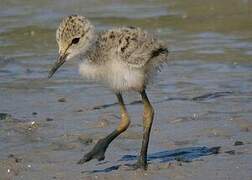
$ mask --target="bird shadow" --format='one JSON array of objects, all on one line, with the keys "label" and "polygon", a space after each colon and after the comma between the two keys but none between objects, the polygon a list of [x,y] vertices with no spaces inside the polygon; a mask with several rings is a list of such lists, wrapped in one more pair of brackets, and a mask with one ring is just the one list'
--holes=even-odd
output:
[{"label": "bird shadow", "polygon": [[[161,151],[149,154],[147,158],[148,164],[150,164],[156,161],[160,163],[164,163],[172,161],[176,161],[188,163],[193,161],[195,159],[199,158],[203,156],[207,156],[220,153],[219,152],[221,147],[220,146],[212,147],[211,148],[203,146],[204,147],[189,147],[170,150]],[[138,160],[136,155],[125,155],[120,159],[118,160],[119,164],[108,167],[104,169],[98,169],[90,171],[84,171],[81,173],[107,173],[116,170],[118,170],[121,166],[132,167],[135,165],[127,162]]]}]

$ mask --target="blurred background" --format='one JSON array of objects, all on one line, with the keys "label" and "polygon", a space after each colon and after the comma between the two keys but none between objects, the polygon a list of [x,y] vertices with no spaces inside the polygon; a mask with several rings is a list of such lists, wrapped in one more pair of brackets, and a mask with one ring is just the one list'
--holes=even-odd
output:
[{"label": "blurred background", "polygon": [[[170,52],[170,63],[154,80],[153,86],[148,89],[151,99],[157,112],[157,121],[155,121],[150,151],[188,146],[215,145],[229,146],[237,138],[251,143],[251,132],[252,99],[252,0],[148,0],[144,1],[136,0],[125,1],[121,0],[45,0],[41,1],[27,0],[0,0],[0,112],[9,114],[13,117],[12,121],[0,121],[0,156],[4,159],[11,152],[22,156],[25,167],[25,173],[18,169],[23,174],[30,172],[26,164],[30,164],[38,177],[63,172],[70,175],[74,172],[79,172],[74,163],[80,156],[82,151],[92,148],[78,139],[85,137],[82,133],[86,133],[88,138],[96,139],[114,129],[119,119],[117,107],[113,105],[116,101],[113,93],[102,85],[81,79],[78,73],[78,62],[67,63],[51,80],[47,80],[47,73],[50,66],[56,59],[58,50],[55,38],[56,29],[64,16],[78,14],[88,17],[95,25],[98,31],[120,26],[137,26],[147,30],[167,42]],[[138,118],[142,111],[142,107],[133,103],[128,106],[134,122],[129,133],[121,137],[124,142],[116,141],[113,147],[117,153],[107,155],[112,159],[117,159],[124,154],[138,152],[141,139],[141,122]],[[140,98],[135,93],[125,99],[128,104]],[[246,168],[250,161],[244,156],[243,167],[244,176],[248,172]],[[231,160],[229,166],[221,166],[227,174],[233,170]],[[1,174],[6,172],[7,165],[2,163],[0,170]],[[90,163],[88,167],[92,169],[96,167],[95,163]],[[205,174],[209,168],[205,167]],[[245,179],[238,177],[234,179]],[[238,171],[233,167],[234,172]],[[139,143],[139,147],[134,146]]]}]

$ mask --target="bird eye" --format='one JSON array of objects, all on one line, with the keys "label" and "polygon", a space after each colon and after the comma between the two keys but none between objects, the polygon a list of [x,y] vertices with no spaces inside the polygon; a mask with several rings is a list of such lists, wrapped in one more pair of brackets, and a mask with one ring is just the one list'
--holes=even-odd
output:
[{"label": "bird eye", "polygon": [[79,42],[80,38],[75,38],[72,40],[72,44],[77,44]]}]

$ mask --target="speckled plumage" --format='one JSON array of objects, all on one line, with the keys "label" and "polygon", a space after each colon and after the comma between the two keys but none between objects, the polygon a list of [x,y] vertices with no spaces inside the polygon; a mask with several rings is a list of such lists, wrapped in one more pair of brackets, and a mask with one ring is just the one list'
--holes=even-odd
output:
[{"label": "speckled plumage", "polygon": [[[83,60],[79,69],[81,75],[90,79],[105,81],[114,91],[135,90],[139,91],[144,88],[150,75],[158,67],[168,59],[168,51],[164,43],[142,29],[133,27],[125,27],[112,29],[97,33],[92,25],[85,17],[79,16],[69,16],[63,20],[58,29],[56,34],[56,38],[59,46],[59,53],[70,50],[69,54],[75,54],[71,58],[80,54]],[[76,45],[72,43],[74,38],[80,38],[80,45]]]}]

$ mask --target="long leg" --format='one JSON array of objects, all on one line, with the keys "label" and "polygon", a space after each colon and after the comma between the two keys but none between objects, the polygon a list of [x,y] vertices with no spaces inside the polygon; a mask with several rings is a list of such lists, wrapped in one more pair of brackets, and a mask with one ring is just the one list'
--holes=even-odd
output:
[{"label": "long leg", "polygon": [[83,158],[78,161],[78,164],[82,164],[86,162],[91,160],[92,159],[96,159],[100,161],[105,159],[105,152],[110,143],[119,135],[127,129],[130,123],[130,120],[121,94],[119,93],[116,94],[119,104],[120,108],[121,118],[120,122],[118,126],[114,131],[104,138],[99,140],[97,143],[90,152],[84,155]]},{"label": "long leg", "polygon": [[143,130],[144,128],[142,144],[140,155],[138,159],[137,164],[136,163],[137,168],[141,168],[146,170],[147,168],[147,153],[149,141],[150,133],[152,125],[154,114],[154,110],[148,99],[147,95],[145,91],[144,89],[141,93],[143,105],[144,105],[143,122]]}]

